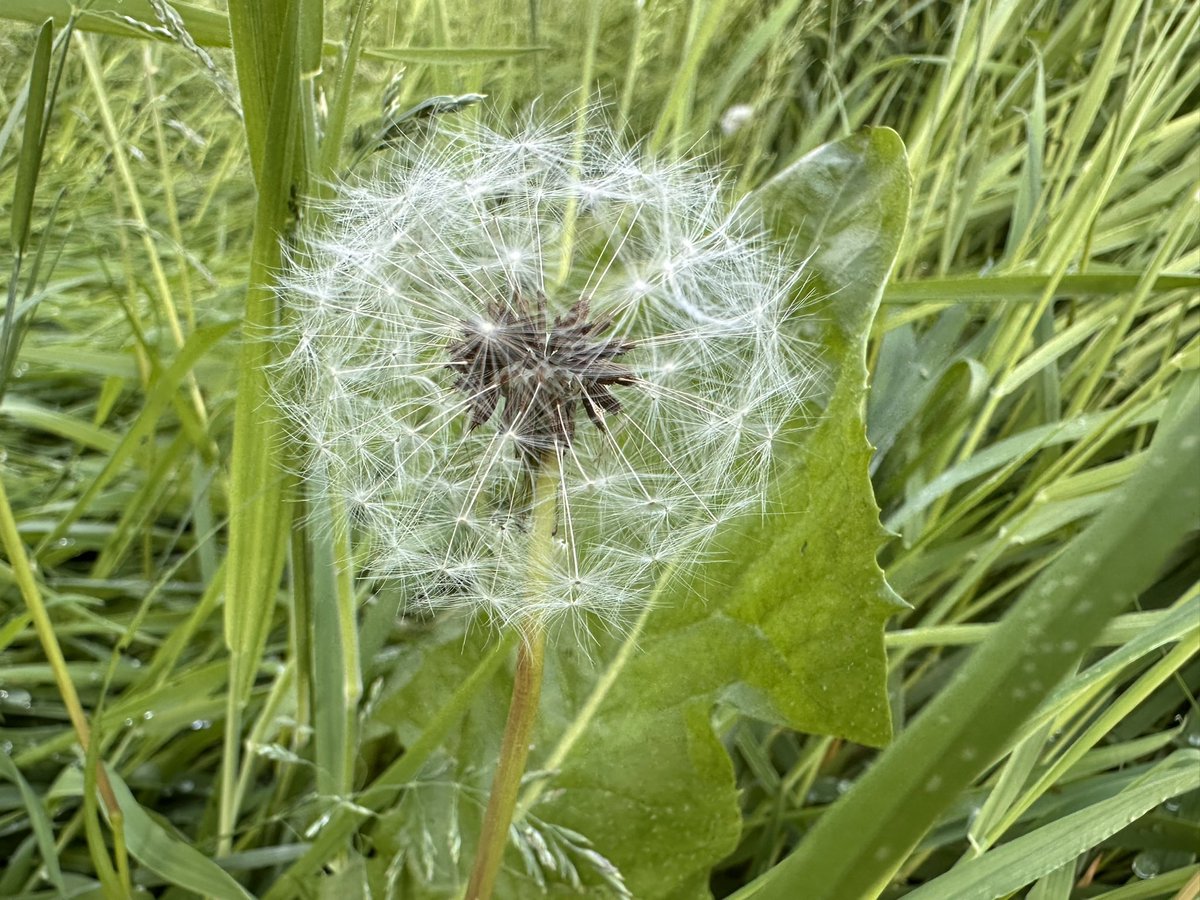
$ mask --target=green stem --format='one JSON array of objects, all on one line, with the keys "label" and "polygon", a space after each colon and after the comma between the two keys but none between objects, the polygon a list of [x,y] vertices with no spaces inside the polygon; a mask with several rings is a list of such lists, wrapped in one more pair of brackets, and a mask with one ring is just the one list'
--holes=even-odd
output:
[{"label": "green stem", "polygon": [[[531,617],[522,623],[511,701],[497,766],[481,831],[479,844],[466,893],[466,900],[490,900],[499,872],[527,759],[541,692],[545,651],[545,636],[541,623]],[[557,512],[559,462],[556,452],[543,455],[535,475],[529,578],[530,594],[536,594],[545,589],[547,568],[552,551]]]},{"label": "green stem", "polygon": [[129,885],[128,864],[125,854],[123,814],[104,768],[99,763],[99,749],[92,741],[88,720],[68,670],[66,661],[44,601],[12,511],[2,479],[0,479],[0,546],[7,555],[13,578],[23,598],[78,742],[86,755],[89,772],[94,773],[96,787],[103,801],[114,836],[114,849],[124,885]]}]

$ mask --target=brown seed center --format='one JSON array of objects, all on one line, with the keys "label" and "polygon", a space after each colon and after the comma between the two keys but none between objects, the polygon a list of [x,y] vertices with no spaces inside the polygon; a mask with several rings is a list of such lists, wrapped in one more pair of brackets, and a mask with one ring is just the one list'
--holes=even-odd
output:
[{"label": "brown seed center", "polygon": [[518,455],[533,463],[546,451],[560,451],[571,444],[575,431],[575,415],[579,404],[597,427],[604,429],[606,415],[620,412],[622,404],[609,388],[637,384],[635,373],[618,360],[635,346],[628,340],[601,336],[613,323],[607,316],[588,321],[588,300],[582,297],[563,315],[548,323],[544,296],[538,291],[532,303],[515,288],[509,302],[492,302],[483,321],[464,322],[462,336],[449,347],[450,368],[458,374],[453,386],[468,397],[470,429],[490,421],[503,399],[499,415],[500,426],[514,438]]}]

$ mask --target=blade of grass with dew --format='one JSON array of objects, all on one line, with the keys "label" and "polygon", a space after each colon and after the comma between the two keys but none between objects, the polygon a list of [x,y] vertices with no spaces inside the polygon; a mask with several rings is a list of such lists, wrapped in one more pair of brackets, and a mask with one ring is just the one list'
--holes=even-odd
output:
[{"label": "blade of grass with dew", "polygon": [[1006,896],[1072,860],[1165,801],[1200,787],[1200,751],[1180,750],[1160,763],[1153,771],[1119,794],[1019,837],[974,860],[963,863],[906,895],[914,900],[992,900]]},{"label": "blade of grass with dew", "polygon": [[[1168,411],[1151,447],[1149,459],[1123,490],[1121,504],[1111,506],[1035,580],[989,640],[979,647],[959,674],[839,803],[830,809],[791,856],[735,895],[739,900],[793,897],[800,888],[813,899],[877,895],[917,841],[949,803],[1008,746],[1013,736],[1110,619],[1148,583],[1186,532],[1195,526],[1196,488],[1181,489],[1194,462],[1195,420],[1200,413],[1200,375],[1190,373],[1173,388]],[[849,832],[858,838],[849,844],[839,836]]]},{"label": "blade of grass with dew", "polygon": [[996,843],[1022,813],[1051,789],[1070,766],[1081,759],[1128,714],[1157,688],[1173,677],[1200,648],[1200,628],[1194,628],[1169,652],[1094,718],[1080,736],[1059,752],[1051,763],[1043,766],[1032,783],[1017,796],[1000,797],[985,817],[982,812],[970,828],[971,842],[977,853]]}]

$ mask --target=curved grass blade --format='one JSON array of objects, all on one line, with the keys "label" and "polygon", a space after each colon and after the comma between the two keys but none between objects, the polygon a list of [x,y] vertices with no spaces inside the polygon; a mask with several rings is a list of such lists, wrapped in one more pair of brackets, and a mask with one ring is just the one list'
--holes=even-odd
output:
[{"label": "curved grass blade", "polygon": [[175,885],[218,900],[246,900],[253,897],[226,872],[190,845],[168,833],[163,827],[153,820],[137,802],[123,781],[110,771],[112,787],[124,816],[125,835],[130,853],[146,867]]}]

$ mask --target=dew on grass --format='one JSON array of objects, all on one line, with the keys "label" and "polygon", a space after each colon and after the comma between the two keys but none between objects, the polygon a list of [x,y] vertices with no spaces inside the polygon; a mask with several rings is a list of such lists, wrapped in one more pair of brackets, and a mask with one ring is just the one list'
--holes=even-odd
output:
[{"label": "dew on grass", "polygon": [[14,689],[10,690],[0,690],[0,704],[27,709],[31,708],[32,695],[29,692],[21,689]]},{"label": "dew on grass", "polygon": [[1139,878],[1143,880],[1153,878],[1160,874],[1161,870],[1161,863],[1157,853],[1142,852],[1134,860],[1132,864],[1133,873]]},{"label": "dew on grass", "polygon": [[212,724],[210,720],[204,719],[196,719],[191,722],[190,726],[191,730],[196,731],[206,730],[206,729],[211,728]]}]

